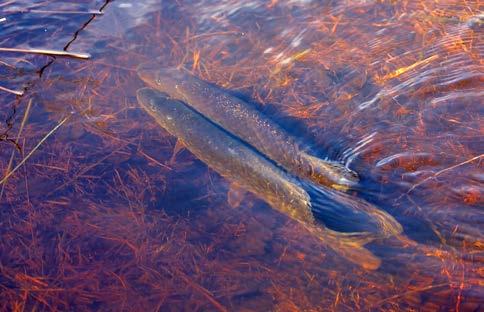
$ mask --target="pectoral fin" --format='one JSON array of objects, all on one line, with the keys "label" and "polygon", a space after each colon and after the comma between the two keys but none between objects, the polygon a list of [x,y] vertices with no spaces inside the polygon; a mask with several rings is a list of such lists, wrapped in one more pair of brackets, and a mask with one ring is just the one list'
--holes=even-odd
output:
[{"label": "pectoral fin", "polygon": [[227,200],[229,204],[232,208],[234,208],[238,207],[244,198],[247,191],[239,186],[239,185],[235,183],[231,183],[227,194]]},{"label": "pectoral fin", "polygon": [[173,150],[172,155],[169,161],[170,164],[173,164],[175,161],[176,157],[182,150],[186,148],[186,147],[182,140],[181,139],[177,139],[175,146]]}]

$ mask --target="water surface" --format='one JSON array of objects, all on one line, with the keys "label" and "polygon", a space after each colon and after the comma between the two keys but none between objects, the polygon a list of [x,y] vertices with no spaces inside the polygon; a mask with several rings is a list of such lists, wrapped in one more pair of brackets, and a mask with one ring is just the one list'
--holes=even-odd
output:
[{"label": "water surface", "polygon": [[[0,47],[29,47],[91,53],[88,61],[0,52],[0,86],[26,92],[22,97],[0,92],[0,167],[4,175],[28,156],[28,160],[3,185],[0,206],[0,299],[2,310],[106,310],[285,311],[424,310],[479,311],[484,297],[483,136],[482,14],[478,1],[405,1],[249,1],[235,0],[213,1],[83,1],[70,3],[58,1],[8,1],[0,7]],[[295,223],[271,209],[269,205],[249,193],[236,209],[227,204],[228,182],[185,149],[175,150],[176,139],[163,130],[138,106],[135,91],[144,86],[135,73],[139,63],[156,62],[161,66],[183,66],[195,75],[248,101],[309,145],[322,157],[340,161],[359,173],[362,183],[348,195],[371,203],[396,218],[403,226],[406,239],[389,238],[375,241],[367,247],[383,260],[380,269],[369,272],[341,257]],[[98,10],[104,6],[103,15],[37,13],[25,10]],[[339,206],[327,199],[327,207]]]}]

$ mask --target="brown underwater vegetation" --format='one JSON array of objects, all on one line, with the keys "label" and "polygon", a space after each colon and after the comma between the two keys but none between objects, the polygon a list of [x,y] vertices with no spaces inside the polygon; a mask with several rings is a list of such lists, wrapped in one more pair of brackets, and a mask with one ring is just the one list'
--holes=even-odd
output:
[{"label": "brown underwater vegetation", "polygon": [[[147,9],[114,0],[105,7],[103,15],[65,17],[51,13],[16,15],[0,23],[2,47],[34,47],[87,53],[93,57],[86,61],[45,56],[0,53],[0,86],[25,91],[22,97],[3,92],[0,97],[0,167],[4,176],[26,159],[2,186],[0,209],[0,310],[26,311],[103,310],[287,311],[422,310],[479,311],[484,295],[484,240],[482,155],[483,151],[482,92],[482,15],[478,1],[350,1],[341,3],[309,1],[180,1],[147,1]],[[400,220],[409,241],[392,238],[374,242],[367,247],[384,260],[379,270],[369,272],[339,256],[298,225],[249,194],[235,210],[227,204],[228,182],[183,149],[176,148],[174,139],[141,110],[134,95],[143,84],[137,77],[136,66],[156,59],[162,65],[188,67],[194,75],[253,100],[255,104],[285,124],[302,130],[301,136],[332,159],[346,161],[361,175],[363,188],[350,194],[363,197]],[[105,2],[84,0],[73,5],[54,1],[42,1],[43,10],[99,10]],[[18,30],[34,20],[39,26],[26,32]],[[30,1],[13,1],[20,7],[28,7]]]}]

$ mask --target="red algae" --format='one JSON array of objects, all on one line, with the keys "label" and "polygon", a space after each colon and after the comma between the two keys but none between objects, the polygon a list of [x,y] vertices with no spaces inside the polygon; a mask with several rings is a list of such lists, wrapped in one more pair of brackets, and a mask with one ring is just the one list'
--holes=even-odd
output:
[{"label": "red algae", "polygon": [[[15,311],[115,310],[318,311],[382,311],[423,310],[478,311],[484,298],[484,239],[482,213],[482,111],[478,105],[482,92],[482,18],[478,1],[355,1],[343,4],[322,4],[317,1],[191,1],[118,3],[88,0],[69,5],[54,1],[38,2],[35,11],[84,11],[105,9],[93,19],[83,14],[55,19],[53,13],[22,13],[18,20],[37,24],[27,37],[23,24],[12,22],[0,37],[9,47],[16,46],[87,52],[93,57],[86,61],[30,55],[0,55],[0,86],[25,91],[23,97],[1,92],[0,161],[2,176],[26,159],[4,184],[0,204],[0,310]],[[348,162],[362,177],[361,188],[350,194],[367,199],[402,223],[404,235],[375,241],[368,247],[383,260],[380,270],[368,271],[343,259],[293,222],[248,193],[234,209],[227,203],[228,182],[204,165],[145,115],[136,102],[136,90],[144,86],[134,71],[139,64],[155,60],[162,66],[183,66],[202,78],[248,100],[329,158]],[[65,122],[34,151],[34,147],[67,116]],[[28,8],[26,1],[18,1],[16,10]],[[41,35],[40,29],[48,29],[52,36]]]}]

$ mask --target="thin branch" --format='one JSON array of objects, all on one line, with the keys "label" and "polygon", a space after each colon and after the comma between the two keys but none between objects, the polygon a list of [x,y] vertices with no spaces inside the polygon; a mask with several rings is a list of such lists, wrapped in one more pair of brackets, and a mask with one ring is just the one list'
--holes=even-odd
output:
[{"label": "thin branch", "polygon": [[11,93],[18,96],[21,96],[25,93],[22,91],[18,90],[14,90],[4,87],[0,86],[0,91],[5,91],[3,92]]},{"label": "thin branch", "polygon": [[24,53],[39,54],[53,56],[60,56],[77,58],[82,59],[88,59],[91,57],[90,54],[85,53],[81,53],[71,52],[61,50],[35,49],[10,48],[8,48],[0,47],[0,52],[7,52]]},{"label": "thin branch", "polygon": [[[67,10],[64,11],[60,10],[41,10],[31,9],[27,9],[25,10],[21,10],[20,13],[29,13],[50,14],[76,14],[97,15],[103,15],[104,13],[100,11],[94,10],[85,11]],[[15,13],[13,12],[6,12],[9,13]]]},{"label": "thin branch", "polygon": [[384,303],[390,301],[404,297],[410,294],[417,293],[446,286],[450,286],[450,284],[448,283],[440,283],[442,284],[431,285],[417,289],[398,294],[384,299],[376,303],[371,305],[372,308],[375,307],[379,306]]},{"label": "thin branch", "polygon": [[228,312],[228,311],[222,304],[217,301],[209,291],[200,285],[193,281],[181,271],[175,268],[174,270],[177,275],[186,283],[203,296],[219,311],[222,312]]},{"label": "thin branch", "polygon": [[[24,127],[28,119],[29,114],[32,102],[32,99],[30,99],[27,105],[21,124],[18,133],[17,132],[16,142],[18,142]],[[13,150],[6,170],[5,177],[8,175],[13,163],[13,161],[15,154],[15,150]],[[2,198],[8,177],[7,179],[6,177],[4,184],[3,182],[2,187],[0,193],[0,202]]]},{"label": "thin branch", "polygon": [[[16,67],[12,65],[1,60],[0,59],[0,64],[1,64],[7,67],[11,68],[15,68]],[[0,21],[1,23],[1,18]]]},{"label": "thin branch", "polygon": [[407,194],[409,193],[419,186],[436,177],[446,172],[454,169],[458,167],[474,161],[483,157],[484,157],[484,154],[482,154],[455,165],[441,170],[429,177],[428,177],[412,186],[407,192]]},{"label": "thin branch", "polygon": [[2,4],[0,4],[0,7],[8,6],[9,5],[15,3],[15,0],[10,0],[12,1],[8,1]]},{"label": "thin branch", "polygon": [[138,150],[138,154],[139,153],[145,157],[149,160],[162,167],[169,170],[173,170],[172,168],[160,162],[147,154],[141,150]]},{"label": "thin branch", "polygon": [[34,153],[48,138],[49,137],[60,127],[70,118],[70,116],[66,116],[68,117],[63,118],[53,129],[42,138],[39,142],[27,155],[14,169],[7,174],[5,176],[0,182],[0,184],[2,184],[6,182],[10,176],[18,170]]}]

